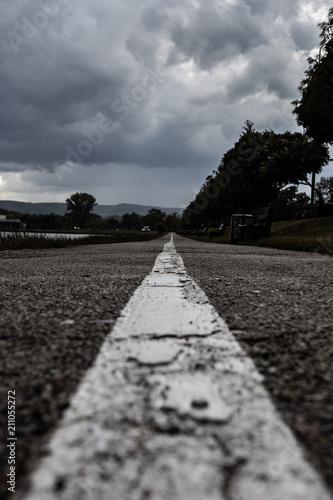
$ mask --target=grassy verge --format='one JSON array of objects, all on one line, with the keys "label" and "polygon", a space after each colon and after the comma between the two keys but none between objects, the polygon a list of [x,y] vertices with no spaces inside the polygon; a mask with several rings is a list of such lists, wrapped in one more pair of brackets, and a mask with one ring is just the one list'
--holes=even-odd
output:
[{"label": "grassy verge", "polygon": [[[273,223],[271,230],[271,237],[256,241],[247,241],[241,244],[264,247],[277,248],[287,250],[305,251],[333,255],[333,217],[293,221],[286,221]],[[226,244],[230,244],[230,230],[227,226],[225,235],[221,237],[216,237],[210,238],[209,235],[193,237],[197,240]]]},{"label": "grassy verge", "polygon": [[72,246],[96,244],[105,244],[136,241],[146,241],[154,239],[160,236],[157,232],[125,231],[116,231],[111,233],[100,235],[92,235],[72,238],[60,236],[58,237],[48,237],[43,234],[36,233],[32,234],[16,233],[0,235],[0,251],[9,250],[34,249],[57,248],[72,247]]},{"label": "grassy verge", "polygon": [[333,217],[324,217],[326,218],[312,219],[301,221],[294,221],[278,222],[273,224],[270,238],[264,239],[256,243],[258,246],[301,251],[316,252],[331,255],[333,255]]}]

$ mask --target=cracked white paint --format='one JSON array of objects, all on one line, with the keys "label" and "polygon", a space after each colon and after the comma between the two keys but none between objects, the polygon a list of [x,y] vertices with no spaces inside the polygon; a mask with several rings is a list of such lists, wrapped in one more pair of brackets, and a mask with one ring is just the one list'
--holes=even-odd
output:
[{"label": "cracked white paint", "polygon": [[182,346],[168,340],[163,339],[159,340],[151,340],[130,339],[122,342],[112,343],[108,348],[109,361],[125,362],[128,360],[133,360],[143,365],[151,365],[151,366],[170,363],[177,358],[177,357],[182,350]]},{"label": "cracked white paint", "polygon": [[33,476],[33,488],[25,500],[126,500],[171,498],[178,500],[331,500],[330,496],[318,475],[306,461],[292,433],[280,418],[261,382],[261,376],[234,338],[223,320],[209,303],[207,297],[187,275],[181,258],[176,252],[171,240],[157,259],[153,270],[134,294],[106,340],[93,366],[87,373],[49,444],[50,454],[44,458]]},{"label": "cracked white paint", "polygon": [[225,331],[225,324],[216,325],[216,313],[213,307],[208,303],[207,298],[202,304],[201,294],[191,294],[191,301],[186,294],[186,286],[189,282],[188,278],[184,279],[185,271],[181,257],[176,252],[172,243],[165,245],[165,250],[157,259],[152,272],[143,282],[133,295],[114,328],[111,336],[116,339],[124,339],[129,337],[139,337],[143,335],[154,337],[183,337],[195,335],[201,336],[210,335],[220,327]]},{"label": "cracked white paint", "polygon": [[221,398],[217,385],[213,383],[209,376],[203,373],[187,374],[182,373],[175,376],[170,376],[166,378],[163,390],[165,398],[161,405],[162,408],[173,409],[181,414],[188,415],[196,419],[218,422],[225,422],[230,419],[232,413],[231,410]]},{"label": "cracked white paint", "polygon": [[125,344],[125,348],[127,352],[127,358],[137,360],[140,364],[152,365],[167,364],[172,362],[177,356],[181,350],[181,346],[175,344],[168,341],[157,341],[152,340],[148,341],[143,341],[139,343],[133,344],[129,346]]},{"label": "cracked white paint", "polygon": [[[156,458],[150,467],[146,469],[142,477],[142,488],[150,492],[149,500],[177,499],[182,500],[222,500],[221,486],[223,481],[223,474],[219,469],[219,465],[223,459],[223,455],[220,450],[215,447],[212,439],[201,440],[195,437],[184,436],[171,438],[163,436],[158,436],[147,442],[147,448]],[[184,477],[192,478],[184,492]],[[172,496],[170,496],[170,485],[172,485]]]}]

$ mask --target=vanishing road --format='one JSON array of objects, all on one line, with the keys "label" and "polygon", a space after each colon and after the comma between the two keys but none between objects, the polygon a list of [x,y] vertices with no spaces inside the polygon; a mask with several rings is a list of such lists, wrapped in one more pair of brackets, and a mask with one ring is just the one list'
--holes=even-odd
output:
[{"label": "vanishing road", "polygon": [[[330,499],[333,491],[333,325],[332,301],[333,270],[332,257],[270,249],[200,243],[173,234],[149,242],[76,247],[72,249],[6,252],[0,253],[1,428],[5,430],[1,450],[1,486],[3,495],[30,500],[137,500],[193,500]],[[15,494],[8,492],[7,391],[15,391]]]}]

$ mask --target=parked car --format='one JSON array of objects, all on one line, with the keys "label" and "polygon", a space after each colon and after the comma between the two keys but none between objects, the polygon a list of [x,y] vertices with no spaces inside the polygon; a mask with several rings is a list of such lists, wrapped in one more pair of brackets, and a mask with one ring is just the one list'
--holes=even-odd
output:
[{"label": "parked car", "polygon": [[141,231],[149,232],[150,230],[149,226],[143,226],[142,230]]}]

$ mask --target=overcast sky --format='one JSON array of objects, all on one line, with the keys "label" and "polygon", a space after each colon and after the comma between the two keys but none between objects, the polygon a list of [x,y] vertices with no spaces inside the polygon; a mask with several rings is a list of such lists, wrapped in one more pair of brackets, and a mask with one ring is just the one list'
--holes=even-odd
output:
[{"label": "overcast sky", "polygon": [[[238,139],[246,119],[250,119],[257,130],[272,129],[276,132],[300,130],[295,121],[290,102],[299,96],[297,89],[307,67],[307,57],[318,53],[318,23],[326,20],[331,2],[323,0],[141,0],[14,0],[0,0],[1,56],[0,116],[0,199],[27,201],[63,201],[75,191],[92,193],[100,204],[133,203],[185,207],[193,198],[207,177],[217,167],[222,156]],[[322,174],[333,175],[333,167],[327,167]]]}]

